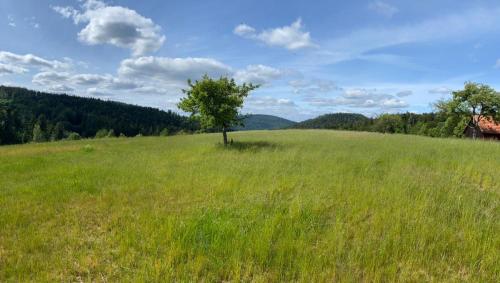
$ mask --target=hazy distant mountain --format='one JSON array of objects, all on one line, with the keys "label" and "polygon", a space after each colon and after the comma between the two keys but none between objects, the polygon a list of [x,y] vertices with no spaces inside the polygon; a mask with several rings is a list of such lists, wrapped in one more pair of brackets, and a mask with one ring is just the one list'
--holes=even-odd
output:
[{"label": "hazy distant mountain", "polygon": [[268,130],[288,128],[296,124],[296,122],[285,119],[280,117],[269,115],[256,114],[252,114],[247,116],[244,121],[245,127],[236,127],[235,130],[243,131],[246,130]]}]

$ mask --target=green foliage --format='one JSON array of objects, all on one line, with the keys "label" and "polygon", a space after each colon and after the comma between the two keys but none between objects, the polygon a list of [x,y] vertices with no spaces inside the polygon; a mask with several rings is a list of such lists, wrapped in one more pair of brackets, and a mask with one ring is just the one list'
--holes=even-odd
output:
[{"label": "green foliage", "polygon": [[[285,130],[281,131],[231,133],[239,141],[228,150],[215,145],[220,134],[209,134],[156,138],[92,140],[0,147],[0,282],[322,282],[500,282],[500,234],[500,158],[500,143],[479,143],[463,140],[397,135],[377,135],[365,132]],[[92,153],[81,150],[87,143],[95,149]]]},{"label": "green foliage", "polygon": [[61,122],[57,122],[55,126],[53,127],[50,140],[53,141],[55,141],[63,139],[65,134],[64,133],[65,129],[64,128],[64,124]]},{"label": "green foliage", "polygon": [[[158,135],[160,130],[166,128],[173,132],[183,129],[190,130],[197,130],[199,126],[182,116],[170,111],[165,112],[154,108],[142,107],[109,101],[103,101],[91,98],[85,98],[66,95],[57,95],[32,91],[21,88],[0,86],[0,144],[6,144],[25,143],[33,140],[35,124],[39,124],[37,140],[58,140],[64,138],[66,132],[77,132],[81,137],[91,138],[95,136],[99,129],[111,129],[129,136],[134,136],[140,133],[147,135]],[[105,137],[110,133],[106,132]]]},{"label": "green foliage", "polygon": [[42,128],[42,126],[38,122],[34,125],[33,132],[33,142],[37,142],[37,143],[41,142],[45,142],[47,141],[46,136],[46,134]]},{"label": "green foliage", "polygon": [[69,134],[66,139],[69,140],[80,140],[81,138],[81,137],[78,133],[73,132],[69,133]]},{"label": "green foliage", "polygon": [[108,131],[110,132],[107,133],[107,137],[112,138],[116,137],[115,131],[112,129]]},{"label": "green foliage", "polygon": [[474,136],[478,124],[481,119],[487,117],[491,118],[495,121],[500,122],[500,94],[490,87],[486,85],[470,82],[466,82],[463,90],[453,92],[453,97],[449,100],[439,101],[436,105],[439,110],[449,116],[452,117],[459,121],[466,119],[471,122],[474,132]]},{"label": "green foliage", "polygon": [[106,129],[102,129],[98,130],[95,136],[95,138],[104,138],[108,136],[109,131]]},{"label": "green foliage", "polygon": [[270,115],[254,114],[246,115],[241,117],[243,122],[243,126],[237,126],[232,129],[239,131],[245,130],[243,131],[252,130],[268,130],[283,129],[292,127],[298,123],[279,117]]},{"label": "green foliage", "polygon": [[441,113],[429,113],[417,114],[408,112],[397,114],[383,114],[374,118],[369,118],[360,114],[342,113],[338,113],[323,115],[316,118],[297,123],[293,128],[312,129],[329,129],[379,132],[388,133],[398,133],[439,137],[446,137],[453,136],[460,137],[465,127],[462,120],[458,119],[450,119]]},{"label": "green foliage", "polygon": [[374,129],[379,132],[386,133],[404,133],[404,126],[402,118],[398,115],[392,114],[382,114],[377,118],[375,123],[374,125]]},{"label": "green foliage", "polygon": [[94,147],[93,147],[89,144],[87,144],[83,146],[82,150],[85,152],[92,152],[94,151]]},{"label": "green foliage", "polygon": [[307,120],[299,123],[293,126],[295,128],[308,129],[327,129],[350,130],[365,130],[369,127],[370,123],[370,119],[361,114],[345,113],[334,113],[332,114],[328,114],[322,115],[316,118]]},{"label": "green foliage", "polygon": [[212,79],[205,75],[202,80],[193,82],[188,79],[188,89],[183,91],[186,97],[182,98],[178,106],[181,110],[191,113],[191,118],[200,122],[203,129],[208,129],[213,128],[223,132],[225,145],[227,142],[225,133],[230,127],[242,124],[242,120],[239,114],[239,111],[243,105],[244,100],[249,92],[257,88],[257,85],[247,84],[237,85],[234,80],[226,77],[222,77],[217,80]]},{"label": "green foliage", "polygon": [[169,135],[169,130],[166,128],[164,128],[160,133],[159,135],[165,137]]}]

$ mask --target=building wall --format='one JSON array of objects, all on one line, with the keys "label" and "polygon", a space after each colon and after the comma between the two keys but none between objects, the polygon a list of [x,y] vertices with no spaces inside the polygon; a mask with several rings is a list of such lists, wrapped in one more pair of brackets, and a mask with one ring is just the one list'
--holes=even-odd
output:
[{"label": "building wall", "polygon": [[[479,139],[483,139],[500,140],[500,134],[494,134],[482,133],[478,127],[476,129],[476,137]],[[469,138],[473,138],[473,129],[469,127],[468,126],[464,132],[464,136]]]}]

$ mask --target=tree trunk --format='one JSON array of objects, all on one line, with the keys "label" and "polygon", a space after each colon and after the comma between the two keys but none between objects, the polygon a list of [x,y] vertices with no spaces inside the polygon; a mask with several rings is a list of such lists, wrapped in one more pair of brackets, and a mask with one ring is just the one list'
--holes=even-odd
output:
[{"label": "tree trunk", "polygon": [[227,132],[226,127],[223,127],[222,130],[223,138],[224,146],[227,146],[228,142],[227,136]]}]

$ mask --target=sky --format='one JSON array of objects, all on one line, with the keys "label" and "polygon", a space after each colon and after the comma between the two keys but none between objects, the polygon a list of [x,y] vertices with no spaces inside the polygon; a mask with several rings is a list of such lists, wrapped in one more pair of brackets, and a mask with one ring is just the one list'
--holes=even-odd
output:
[{"label": "sky", "polygon": [[408,111],[419,113],[433,111],[433,102],[450,97],[451,91],[460,89],[466,81],[484,83],[500,89],[500,1],[459,0],[309,1],[253,1],[89,0],[1,0],[0,8],[0,84],[18,86],[44,91],[105,99],[175,111],[187,79],[197,80],[205,73],[212,77],[231,76],[239,83],[254,83],[262,85],[248,97],[243,108],[244,113],[275,115],[298,121],[333,112],[361,113],[369,116]]}]

